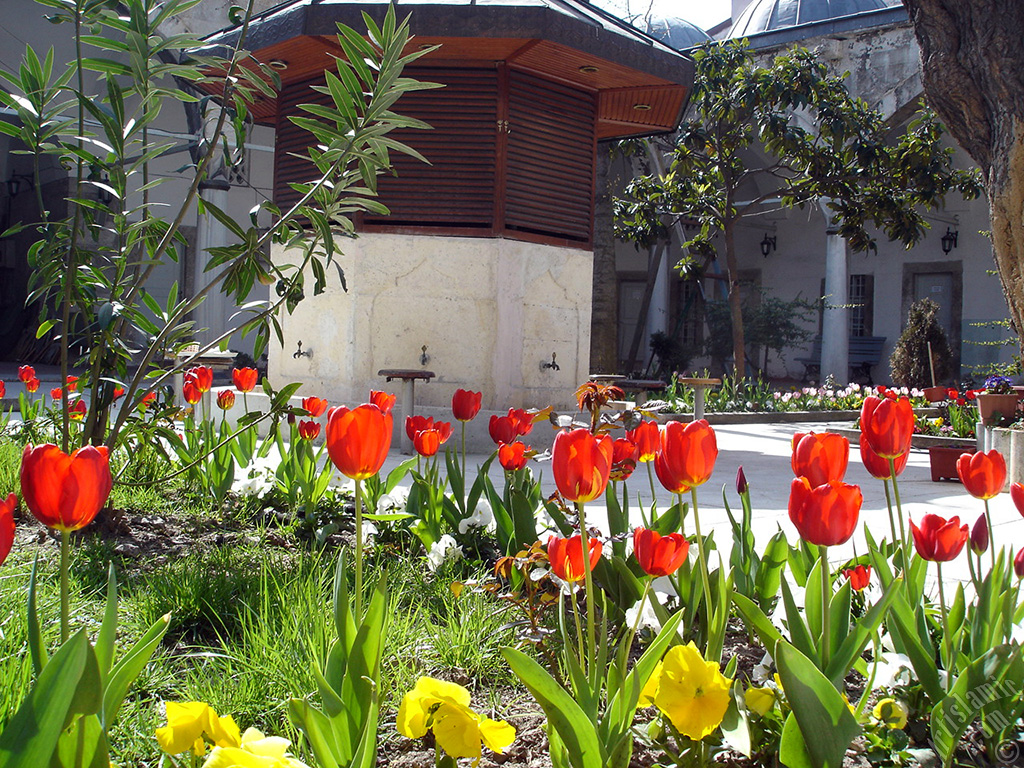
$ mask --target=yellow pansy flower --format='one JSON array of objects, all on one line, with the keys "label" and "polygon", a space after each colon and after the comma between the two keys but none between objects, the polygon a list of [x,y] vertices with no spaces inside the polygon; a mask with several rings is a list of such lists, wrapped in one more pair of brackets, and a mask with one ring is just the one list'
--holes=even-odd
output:
[{"label": "yellow pansy flower", "polygon": [[909,709],[904,703],[891,698],[883,698],[875,706],[872,713],[875,719],[879,721],[887,727],[891,729],[903,729],[906,725],[908,721]]},{"label": "yellow pansy flower", "polygon": [[240,741],[239,729],[230,715],[221,717],[205,702],[174,702],[168,701],[165,705],[168,725],[157,729],[155,735],[162,750],[170,755],[175,755],[190,749],[197,755],[204,755],[206,748],[204,733],[216,746],[237,746]]},{"label": "yellow pansy flower", "polygon": [[751,687],[746,690],[744,694],[744,700],[746,708],[750,711],[762,716],[771,710],[774,705],[776,698],[776,692],[770,687]]},{"label": "yellow pansy flower", "polygon": [[706,662],[694,644],[691,642],[685,646],[675,646],[667,652],[659,667],[642,691],[640,702],[651,701],[667,717],[678,731],[693,740],[700,740],[713,732],[720,725],[729,704],[732,680],[722,675],[718,662]]},{"label": "yellow pansy flower", "polygon": [[457,684],[423,676],[419,678],[414,688],[403,697],[396,720],[397,729],[401,735],[411,738],[419,738],[425,735],[428,729],[433,731],[437,744],[452,758],[466,757],[473,758],[473,765],[478,765],[482,752],[482,744],[500,755],[515,739],[515,729],[507,723],[486,718],[469,708],[471,696],[468,690]]},{"label": "yellow pansy flower", "polygon": [[309,768],[305,764],[288,754],[289,741],[281,737],[266,736],[258,730],[250,727],[242,735],[238,746],[219,746],[214,748],[207,759],[201,768]]}]

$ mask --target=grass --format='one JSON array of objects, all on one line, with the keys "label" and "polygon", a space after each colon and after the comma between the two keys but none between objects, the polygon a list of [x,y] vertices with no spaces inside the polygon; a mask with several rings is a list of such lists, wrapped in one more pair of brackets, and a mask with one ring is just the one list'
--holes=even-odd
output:
[{"label": "grass", "polygon": [[[321,667],[335,635],[331,595],[337,552],[317,552],[287,531],[276,531],[286,546],[269,546],[259,528],[236,544],[199,549],[155,567],[117,556],[113,543],[93,534],[73,544],[72,622],[95,631],[102,610],[108,563],[113,562],[120,582],[119,647],[122,652],[158,618],[170,611],[171,625],[160,648],[129,694],[112,734],[113,760],[118,766],[157,766],[160,755],[152,733],[163,723],[164,700],[206,700],[221,714],[232,714],[242,729],[252,726],[293,740],[299,755],[312,763],[287,719],[287,701],[293,697],[317,699],[314,670]],[[424,674],[455,679],[468,685],[482,704],[515,684],[511,671],[501,660],[498,648],[512,640],[507,609],[489,596],[467,592],[456,598],[450,587],[452,581],[483,576],[466,562],[448,564],[436,574],[427,570],[425,558],[389,558],[390,621],[382,665],[382,739],[394,738],[394,715],[402,695]],[[39,611],[49,648],[58,642],[57,542],[46,537],[27,547],[19,543],[0,571],[0,626],[3,654],[0,658],[0,729],[5,725],[30,688],[33,673],[28,659],[24,601],[33,557],[39,552]],[[156,488],[117,486],[111,498],[117,508],[136,513],[211,516],[178,484]],[[16,490],[20,447],[0,443],[0,493]],[[372,565],[366,580],[372,584],[383,571]]]}]

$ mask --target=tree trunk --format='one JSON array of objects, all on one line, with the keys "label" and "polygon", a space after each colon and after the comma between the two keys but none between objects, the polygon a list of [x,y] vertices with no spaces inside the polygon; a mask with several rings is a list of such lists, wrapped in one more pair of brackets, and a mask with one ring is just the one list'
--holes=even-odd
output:
[{"label": "tree trunk", "polygon": [[1024,326],[1024,44],[1024,4],[1018,0],[902,0],[909,11],[921,51],[924,85],[928,102],[944,122],[950,133],[982,169],[989,202],[996,264],[1014,328],[1019,338]]},{"label": "tree trunk", "polygon": [[612,195],[609,188],[609,172],[610,160],[607,142],[598,144],[595,174],[595,197],[593,274],[590,365],[591,372],[602,373],[615,373],[618,369],[618,288],[613,224]]},{"label": "tree trunk", "polygon": [[734,222],[730,221],[725,224],[723,230],[724,234],[727,272],[729,282],[728,299],[731,321],[734,363],[734,377],[739,380],[745,376],[745,344],[742,311],[742,300],[740,289],[734,237]]}]

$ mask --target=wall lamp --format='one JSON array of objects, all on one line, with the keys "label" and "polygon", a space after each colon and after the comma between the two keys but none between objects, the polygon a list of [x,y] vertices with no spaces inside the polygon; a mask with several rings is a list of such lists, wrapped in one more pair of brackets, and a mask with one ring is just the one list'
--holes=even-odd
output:
[{"label": "wall lamp", "polygon": [[770,236],[766,233],[759,245],[763,257],[768,257],[769,254],[777,248],[777,236]]},{"label": "wall lamp", "polygon": [[941,237],[941,247],[944,254],[948,254],[957,247],[958,239],[958,230],[951,230],[951,228],[947,226],[947,232]]}]

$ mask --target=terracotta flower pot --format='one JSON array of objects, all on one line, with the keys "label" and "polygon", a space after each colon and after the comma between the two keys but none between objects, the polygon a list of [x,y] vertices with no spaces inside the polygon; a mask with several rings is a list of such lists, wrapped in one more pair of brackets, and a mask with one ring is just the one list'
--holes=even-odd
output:
[{"label": "terracotta flower pot", "polygon": [[948,388],[940,386],[935,386],[933,387],[928,387],[923,390],[923,395],[926,400],[931,403],[935,403],[947,400]]},{"label": "terracotta flower pot", "polygon": [[1017,392],[1006,394],[997,394],[985,393],[977,395],[977,401],[981,418],[986,426],[1001,426],[1010,424],[1015,420],[1018,401]]},{"label": "terracotta flower pot", "polygon": [[931,478],[933,482],[938,482],[944,479],[949,479],[960,483],[957,469],[957,461],[963,453],[971,451],[956,447],[945,447],[933,446],[928,449],[929,453],[931,472]]}]

